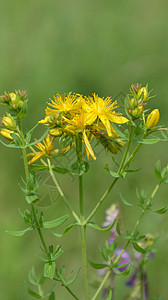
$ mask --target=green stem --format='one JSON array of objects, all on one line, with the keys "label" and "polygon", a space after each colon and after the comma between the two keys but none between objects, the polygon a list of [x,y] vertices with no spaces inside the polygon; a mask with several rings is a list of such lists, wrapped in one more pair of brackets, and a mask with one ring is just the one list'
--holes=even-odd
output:
[{"label": "green stem", "polygon": [[59,272],[57,272],[57,276],[58,276],[62,284],[66,289],[72,296],[74,299],[79,300],[79,299],[72,291],[67,285],[63,278]]},{"label": "green stem", "polygon": [[[140,216],[135,225],[132,231],[131,236],[133,236],[143,217],[145,213],[148,209],[148,207],[150,203],[153,199],[157,192],[162,182],[160,181],[156,186],[153,191],[147,202],[145,207],[142,211]],[[95,294],[91,300],[95,300],[100,292],[104,285],[108,279],[111,273],[111,269],[110,271],[108,271],[101,284]],[[128,240],[125,245],[121,252],[120,253],[116,258],[113,263],[114,265],[117,264],[117,263],[124,252],[127,248],[131,242],[132,241]]]},{"label": "green stem", "polygon": [[80,224],[80,220],[76,213],[74,211],[69,202],[65,196],[61,188],[60,187],[58,182],[53,172],[51,164],[49,157],[47,160],[48,162],[49,172],[52,179],[60,195],[63,199],[66,205],[69,209],[74,217],[78,223],[79,224]]},{"label": "green stem", "polygon": [[95,300],[101,291],[109,277],[111,273],[111,270],[109,270],[106,274],[103,280],[100,285],[95,294],[92,298],[91,300]]},{"label": "green stem", "polygon": [[[22,150],[24,165],[26,178],[27,182],[29,178],[29,170],[27,157],[25,145],[23,130],[22,131],[20,120],[19,123],[19,127],[22,140],[23,145]],[[42,232],[38,221],[34,205],[32,203],[31,206],[33,214],[35,224],[40,238],[42,244],[47,255],[48,251],[47,245],[46,243]],[[66,284],[64,280],[60,274],[59,274],[60,275],[59,277],[62,284],[73,297],[77,300],[79,300],[79,299],[71,290]],[[45,165],[46,165],[44,161],[42,161]]]},{"label": "green stem", "polygon": [[[89,300],[90,298],[89,288],[88,277],[88,268],[87,255],[86,236],[86,229],[84,211],[84,206],[83,187],[83,176],[81,175],[82,176],[78,176],[79,190],[79,201],[80,217],[81,227],[80,225],[81,236],[81,240],[82,256],[82,260],[84,279],[85,297],[86,300]],[[80,133],[76,141],[76,151],[78,163],[81,164],[82,162],[82,137]]]},{"label": "green stem", "polygon": [[[116,178],[115,178],[108,189],[106,191],[98,202],[95,207],[87,218],[85,222],[86,222],[86,224],[89,222],[96,213],[99,208],[104,201],[107,197],[118,180],[119,178],[120,177]],[[132,127],[131,125],[129,136],[129,142],[128,140],[127,146],[124,153],[121,163],[118,170],[118,174],[120,175],[124,172],[125,168],[125,166],[123,169],[123,166],[127,157],[131,142],[132,132]]]}]

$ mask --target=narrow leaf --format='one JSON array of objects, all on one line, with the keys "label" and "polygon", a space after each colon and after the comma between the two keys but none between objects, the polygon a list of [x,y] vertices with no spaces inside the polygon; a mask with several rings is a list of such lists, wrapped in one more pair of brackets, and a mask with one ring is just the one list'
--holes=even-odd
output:
[{"label": "narrow leaf", "polygon": [[68,286],[74,283],[77,278],[79,273],[81,269],[81,267],[80,267],[77,272],[73,278],[74,279],[69,280],[66,284]]},{"label": "narrow leaf", "polygon": [[116,221],[116,219],[112,222],[114,223],[112,223],[107,227],[100,228],[102,227],[100,227],[96,224],[92,222],[90,222],[87,224],[88,226],[100,231],[107,231],[111,230],[114,225]]},{"label": "narrow leaf", "polygon": [[6,230],[7,233],[11,235],[19,237],[24,235],[27,231],[33,230],[33,227],[29,227],[23,230],[19,231]]},{"label": "narrow leaf", "polygon": [[162,179],[161,174],[161,162],[159,159],[155,165],[155,170],[154,168],[156,178],[160,180]]},{"label": "narrow leaf", "polygon": [[103,269],[107,267],[109,268],[109,265],[105,264],[100,264],[94,263],[90,261],[88,261],[91,266],[96,269]]},{"label": "narrow leaf", "polygon": [[138,252],[142,253],[142,254],[146,253],[146,249],[141,248],[137,243],[133,242],[132,242],[134,249]]},{"label": "narrow leaf", "polygon": [[109,286],[108,290],[108,294],[106,300],[111,300],[112,298],[112,290]]},{"label": "narrow leaf", "polygon": [[163,214],[167,212],[168,208],[168,206],[164,207],[158,210],[153,211],[158,214]]},{"label": "narrow leaf", "polygon": [[55,300],[55,293],[53,291],[50,295],[48,300]]},{"label": "narrow leaf", "polygon": [[25,286],[27,291],[29,294],[30,295],[37,299],[42,299],[42,296],[39,294],[35,292],[29,288],[26,282],[25,281]]},{"label": "narrow leaf", "polygon": [[27,145],[27,147],[35,145],[40,142],[45,138],[49,131],[49,129],[47,129],[44,133],[41,138],[36,141],[31,143]]},{"label": "narrow leaf", "polygon": [[62,234],[54,233],[52,234],[57,237],[62,237],[63,236],[70,231],[73,227],[77,225],[76,221],[75,223],[70,224],[64,231]]},{"label": "narrow leaf", "polygon": [[70,216],[64,215],[66,216],[63,216],[57,219],[45,222],[43,222],[43,228],[49,229],[50,228],[54,228],[59,226],[65,222],[68,218]]}]

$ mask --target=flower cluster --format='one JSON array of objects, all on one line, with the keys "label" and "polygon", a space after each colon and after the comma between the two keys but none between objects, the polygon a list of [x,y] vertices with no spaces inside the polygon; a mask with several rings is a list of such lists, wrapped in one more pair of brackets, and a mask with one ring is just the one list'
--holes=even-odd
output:
[{"label": "flower cluster", "polygon": [[9,109],[10,113],[8,113],[3,117],[1,121],[1,125],[5,127],[0,131],[0,132],[3,137],[11,141],[15,140],[12,138],[12,134],[14,134],[18,135],[17,120],[19,120],[23,119],[27,112],[27,100],[25,99],[26,93],[26,91],[20,90],[19,90],[14,93],[13,92],[9,93],[5,92],[4,95],[0,95],[0,100],[2,101],[3,105],[6,105]]},{"label": "flower cluster", "polygon": [[118,135],[115,131],[112,124],[114,123],[119,124],[124,124],[129,120],[123,116],[119,113],[114,110],[117,108],[117,102],[112,102],[112,97],[102,98],[95,94],[91,97],[85,97],[79,94],[68,93],[67,95],[63,95],[57,94],[48,106],[45,111],[46,115],[44,119],[38,122],[47,125],[50,129],[50,135],[55,137],[59,136],[59,137],[63,136],[66,137],[71,136],[75,142],[77,136],[81,134],[85,147],[85,149],[88,159],[90,154],[95,161],[96,157],[92,149],[90,142],[94,137],[107,149],[113,153],[117,153],[118,149],[124,145]]},{"label": "flower cluster", "polygon": [[137,83],[138,84],[132,84],[131,87],[131,92],[128,96],[126,100],[126,104],[128,113],[132,118],[132,119],[136,119],[137,118],[142,117],[146,103],[150,97],[149,98],[150,93],[148,93],[148,89],[146,85],[146,87],[141,87],[141,85]]}]

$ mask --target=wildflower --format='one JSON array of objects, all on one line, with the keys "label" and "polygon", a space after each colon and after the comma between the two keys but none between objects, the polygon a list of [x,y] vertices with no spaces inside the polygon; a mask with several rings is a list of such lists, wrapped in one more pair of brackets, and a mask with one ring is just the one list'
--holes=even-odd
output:
[{"label": "wildflower", "polygon": [[72,94],[71,92],[66,95],[61,96],[58,92],[56,96],[54,96],[54,102],[51,98],[51,103],[48,103],[49,105],[50,106],[60,113],[63,112],[68,113],[66,112],[71,112],[79,109],[81,105],[81,100],[82,96],[78,94]]},{"label": "wildflower", "polygon": [[85,112],[81,110],[80,109],[80,114],[76,115],[75,116],[73,119],[69,120],[70,119],[65,119],[67,122],[74,126],[74,128],[78,130],[78,131],[82,131],[82,136],[84,141],[87,157],[88,157],[88,159],[90,154],[95,161],[96,159],[96,158],[91,146],[89,140],[87,136],[87,132],[86,129],[85,129],[88,123],[87,122],[87,116]]},{"label": "wildflower", "polygon": [[[118,266],[125,264],[126,265],[116,268],[121,272],[122,272],[127,269],[131,261],[130,262],[130,257],[129,253],[125,250],[122,254],[119,261]],[[121,253],[122,249],[123,248],[117,248],[115,252],[115,255],[116,257]]]},{"label": "wildflower", "polygon": [[88,97],[85,104],[84,103],[84,108],[87,113],[87,122],[89,125],[93,124],[96,120],[100,120],[105,127],[109,136],[112,137],[113,135],[111,122],[118,124],[122,124],[127,122],[128,120],[120,114],[115,112],[114,110],[117,106],[116,105],[116,101],[112,103],[111,98],[112,97],[108,97],[104,99],[100,98],[97,94],[93,94],[93,99],[92,97]]},{"label": "wildflower", "polygon": [[13,103],[16,99],[16,94],[14,93],[9,93],[10,98]]},{"label": "wildflower", "polygon": [[159,110],[158,109],[154,109],[148,116],[147,119],[146,124],[148,127],[148,129],[153,129],[157,124],[159,120],[160,116]]},{"label": "wildflower", "polygon": [[[119,210],[115,204],[112,204],[109,209],[106,210],[106,219],[104,223],[103,221],[103,226],[106,227],[113,223],[116,218],[117,218],[119,214]],[[114,225],[110,231],[112,232],[112,235],[108,241],[109,244],[112,244],[115,240],[118,235],[118,234],[116,230],[116,225]]]},{"label": "wildflower", "polygon": [[43,144],[41,143],[40,142],[35,145],[36,148],[40,150],[41,151],[36,153],[31,153],[27,155],[30,156],[34,156],[29,162],[29,164],[31,164],[43,156],[48,157],[51,155],[53,155],[57,154],[59,150],[57,149],[53,151],[52,152],[54,145],[54,138],[50,139],[49,135],[47,135],[45,139],[45,142],[43,139]]},{"label": "wildflower", "polygon": [[14,140],[12,136],[11,137],[11,133],[15,133],[15,132],[8,129],[2,129],[0,132],[2,136],[11,141],[13,141]]}]

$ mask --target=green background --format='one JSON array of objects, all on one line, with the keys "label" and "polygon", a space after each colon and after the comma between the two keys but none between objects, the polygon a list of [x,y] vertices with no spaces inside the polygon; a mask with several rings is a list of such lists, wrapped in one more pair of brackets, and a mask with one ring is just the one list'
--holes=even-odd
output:
[{"label": "green background", "polygon": [[[24,122],[25,128],[31,128],[37,121],[43,117],[47,99],[58,92],[62,93],[71,91],[87,95],[95,92],[104,97],[110,96],[122,103],[123,95],[129,91],[129,87],[133,82],[148,83],[156,97],[149,102],[150,109],[159,108],[161,116],[160,124],[167,126],[167,108],[168,64],[167,17],[168,4],[167,0],[155,1],[144,0],[140,1],[130,0],[110,1],[74,0],[38,1],[2,0],[0,14],[0,94],[5,90],[12,92],[16,89],[26,89],[30,100],[29,105],[29,114]],[[21,180],[20,175],[24,176],[21,154],[16,151],[0,146],[0,179],[1,185],[0,194],[1,204],[0,217],[1,239],[0,256],[1,260],[0,275],[0,298],[6,300],[32,299],[24,289],[24,280],[27,280],[27,274],[33,264],[41,272],[41,266],[34,254],[41,254],[40,243],[36,232],[28,234],[21,238],[9,236],[5,233],[5,229],[21,229],[25,226],[17,211],[19,206],[23,211],[27,206],[18,185]],[[121,181],[116,186],[112,195],[108,197],[95,218],[100,226],[105,216],[104,211],[114,202],[120,206],[124,227],[131,230],[140,212],[134,208],[124,207],[120,201],[119,192],[121,191],[128,201],[136,201],[135,187],[151,190],[157,182],[154,176],[153,167],[157,160],[161,159],[163,165],[167,165],[167,143],[162,143],[154,145],[142,147],[137,157],[134,167],[144,167],[137,175],[130,175],[125,182]],[[167,215],[162,216],[149,213],[144,219],[140,227],[141,233],[150,232],[158,237],[156,245],[156,255],[155,260],[147,265],[150,287],[151,300],[158,295],[166,299],[168,294],[167,281],[167,245],[168,241],[167,220]],[[90,170],[85,179],[85,209],[88,214],[112,180],[104,170],[104,165],[107,160],[111,162],[110,156],[100,154],[96,162],[90,164]],[[61,241],[48,234],[48,242],[60,243],[65,251],[64,256],[68,271],[76,270],[80,262],[80,237],[78,231],[75,230]],[[98,244],[103,245],[104,241],[110,235],[88,230],[88,257],[94,260],[99,259]],[[43,205],[46,218],[50,219],[58,217],[68,212],[59,197],[53,203],[45,197]],[[61,184],[74,207],[78,208],[77,193],[77,181],[67,175],[58,177]],[[162,186],[155,199],[155,207],[159,208],[167,204],[167,186]],[[125,279],[117,278],[116,299],[120,300],[129,292],[129,288],[124,286]],[[63,289],[58,288],[56,299],[72,299]],[[82,271],[77,282],[74,286],[74,290],[79,294],[80,283],[83,287]],[[45,129],[41,126],[36,132],[38,137]],[[5,113],[2,107],[1,116]],[[60,257],[59,264],[63,263]]]}]

